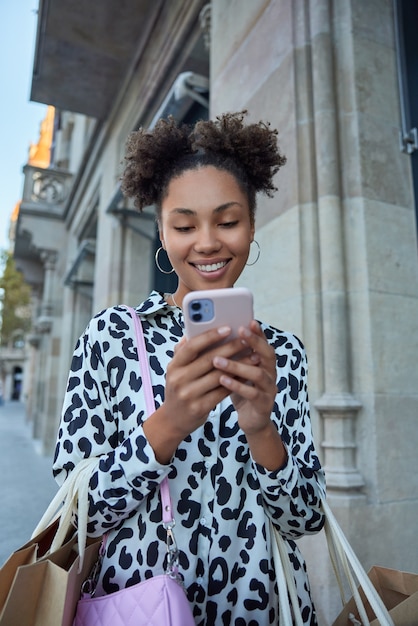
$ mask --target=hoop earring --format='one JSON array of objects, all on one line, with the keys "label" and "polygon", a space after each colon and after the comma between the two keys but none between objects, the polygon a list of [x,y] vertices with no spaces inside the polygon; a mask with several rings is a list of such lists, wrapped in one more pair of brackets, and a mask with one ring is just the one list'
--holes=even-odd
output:
[{"label": "hoop earring", "polygon": [[160,272],[164,274],[170,274],[174,272],[174,268],[173,268],[169,271],[163,270],[159,263],[159,254],[163,249],[161,245],[157,250],[155,254],[155,263]]},{"label": "hoop earring", "polygon": [[261,251],[259,243],[254,239],[252,243],[255,243],[257,247],[257,255],[254,261],[250,263],[246,263],[247,266],[251,266],[255,264],[258,260],[260,256]]}]

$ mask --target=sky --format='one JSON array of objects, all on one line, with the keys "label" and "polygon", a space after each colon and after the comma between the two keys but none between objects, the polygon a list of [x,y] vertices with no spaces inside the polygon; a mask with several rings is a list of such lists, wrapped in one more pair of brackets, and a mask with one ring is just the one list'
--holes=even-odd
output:
[{"label": "sky", "polygon": [[0,249],[7,249],[10,217],[15,205],[21,198],[23,190],[23,177],[22,168],[27,162],[30,143],[38,143],[41,120],[46,116],[47,105],[30,102],[30,96],[36,35],[38,0],[0,0],[0,144]]}]

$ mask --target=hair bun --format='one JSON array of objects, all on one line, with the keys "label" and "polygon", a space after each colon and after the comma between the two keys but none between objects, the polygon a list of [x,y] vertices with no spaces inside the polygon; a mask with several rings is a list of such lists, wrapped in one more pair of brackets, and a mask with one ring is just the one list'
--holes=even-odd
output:
[{"label": "hair bun", "polygon": [[271,129],[269,124],[264,122],[245,124],[244,120],[247,110],[235,113],[228,113],[218,116],[215,120],[199,121],[193,127],[182,124],[178,125],[172,117],[159,120],[152,130],[139,129],[129,135],[126,146],[125,169],[121,179],[121,189],[126,196],[135,198],[135,204],[139,209],[152,204],[159,206],[168,184],[172,177],[201,164],[210,165],[232,171],[226,162],[234,163],[234,172],[239,171],[243,173],[250,195],[261,192],[271,196],[277,189],[273,184],[273,177],[287,160],[279,151],[277,143],[277,130]]}]

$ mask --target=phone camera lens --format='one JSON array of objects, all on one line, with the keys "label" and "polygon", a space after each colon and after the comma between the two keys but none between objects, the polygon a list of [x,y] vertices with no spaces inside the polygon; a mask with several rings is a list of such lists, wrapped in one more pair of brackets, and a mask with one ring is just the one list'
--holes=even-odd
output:
[{"label": "phone camera lens", "polygon": [[200,313],[193,313],[192,317],[193,321],[198,322],[200,322],[202,319],[202,314]]},{"label": "phone camera lens", "polygon": [[191,309],[194,311],[199,311],[201,308],[201,303],[198,301],[193,301],[191,305]]}]

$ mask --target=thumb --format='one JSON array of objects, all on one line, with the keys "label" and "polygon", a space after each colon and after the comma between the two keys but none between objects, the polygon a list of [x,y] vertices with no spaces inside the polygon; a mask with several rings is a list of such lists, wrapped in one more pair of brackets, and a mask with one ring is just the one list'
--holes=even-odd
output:
[{"label": "thumb", "polygon": [[182,348],[187,341],[186,337],[183,336],[180,340],[175,346],[174,349],[174,353],[175,353]]}]

